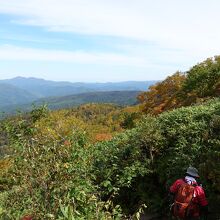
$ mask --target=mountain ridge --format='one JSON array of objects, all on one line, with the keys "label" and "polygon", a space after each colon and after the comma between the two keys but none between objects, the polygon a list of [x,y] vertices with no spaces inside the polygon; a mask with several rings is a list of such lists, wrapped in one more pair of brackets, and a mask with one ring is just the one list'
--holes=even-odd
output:
[{"label": "mountain ridge", "polygon": [[[0,80],[0,111],[10,111],[17,108],[26,109],[27,106],[31,106],[32,103],[41,103],[46,102],[53,103],[60,108],[60,106],[66,107],[71,105],[75,106],[79,104],[84,104],[93,101],[97,103],[103,102],[110,103],[123,104],[121,105],[131,104],[131,105],[135,103],[136,95],[140,92],[146,90],[153,84],[158,81],[133,81],[119,82],[97,83],[92,83],[76,82],[76,83],[61,81],[62,82],[51,81],[43,79],[31,77],[30,78],[20,77],[16,77],[11,79]],[[52,104],[52,108],[54,107]],[[107,92],[109,93],[102,93]]]},{"label": "mountain ridge", "polygon": [[31,77],[30,78],[20,77],[16,77],[11,79],[0,80],[0,82],[10,84],[12,85],[28,91],[40,98],[52,96],[61,96],[70,95],[89,92],[104,91],[113,91],[138,90],[142,91],[148,89],[149,86],[157,82],[156,80],[148,81],[132,81],[118,82],[94,83],[78,82],[74,82],[60,81],[60,82]]},{"label": "mountain ridge", "polygon": [[18,105],[12,105],[4,106],[0,108],[0,111],[3,112],[10,114],[14,114],[18,111],[24,112],[29,111],[35,106],[36,107],[41,106],[45,104],[47,105],[49,109],[59,109],[75,107],[85,104],[90,103],[100,103],[104,104],[109,103],[118,105],[122,106],[133,105],[137,104],[138,102],[136,98],[140,91],[106,91],[104,92],[93,92],[78,94],[71,95],[58,97],[51,97],[38,99],[32,102]]}]

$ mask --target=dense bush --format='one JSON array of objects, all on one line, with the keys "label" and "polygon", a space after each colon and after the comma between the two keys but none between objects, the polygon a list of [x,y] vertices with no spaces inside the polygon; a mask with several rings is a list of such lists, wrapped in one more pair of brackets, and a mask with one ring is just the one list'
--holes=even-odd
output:
[{"label": "dense bush", "polygon": [[[143,119],[139,126],[118,136],[111,141],[99,143],[95,146],[97,157],[94,163],[94,173],[96,178],[95,180],[104,199],[108,199],[112,197],[113,201],[121,206],[126,214],[134,214],[142,204],[148,205],[151,204],[151,191],[146,189],[153,188],[151,184],[154,177],[154,156],[157,156],[162,145],[162,141],[163,139],[157,126],[155,118],[148,117]],[[137,188],[134,191],[134,187],[139,187],[139,192]],[[145,179],[145,183],[141,182]],[[140,179],[140,183],[136,181]]]},{"label": "dense bush", "polygon": [[[6,179],[6,182],[1,181],[3,185],[2,190],[4,190],[0,195],[0,211],[1,219],[19,219],[24,216],[31,216],[35,219],[108,219],[120,217],[120,211],[119,207],[113,208],[108,200],[105,204],[100,200],[99,195],[94,184],[92,184],[91,161],[92,157],[88,148],[87,136],[84,130],[81,122],[74,117],[68,117],[71,121],[65,120],[65,115],[47,114],[36,109],[36,111],[32,112],[28,117],[12,119],[5,121],[4,127],[7,128],[9,141],[15,153],[11,156],[12,165],[7,168],[8,172],[1,173],[1,180]],[[1,164],[6,163],[6,157]],[[58,117],[62,116],[62,120]],[[111,214],[108,210],[111,209]]]},{"label": "dense bush", "polygon": [[[24,215],[34,215],[35,219],[121,219],[135,216],[139,211],[141,207],[146,207],[147,211],[160,213],[164,215],[168,214],[168,205],[167,200],[168,188],[174,180],[183,176],[187,167],[191,165],[196,166],[199,170],[203,184],[209,200],[212,213],[212,219],[218,219],[220,215],[218,207],[220,206],[220,156],[220,101],[216,99],[202,105],[180,108],[176,110],[164,113],[156,117],[149,116],[141,118],[135,128],[126,131],[114,137],[109,141],[94,143],[88,140],[84,125],[79,119],[64,112],[57,115],[45,114],[35,120],[31,117],[26,120],[19,118],[15,124],[7,123],[9,139],[12,146],[16,150],[11,160],[11,169],[3,174],[8,180],[3,184],[9,184],[3,190],[0,197],[2,218],[15,219]],[[72,120],[69,124],[67,119]]]},{"label": "dense bush", "polygon": [[197,167],[201,174],[201,179],[210,202],[210,209],[215,216],[220,216],[218,208],[220,204],[220,192],[219,188],[220,182],[220,156],[220,140],[219,136],[220,128],[220,104],[219,100],[213,100],[206,104],[192,107],[183,108],[162,114],[156,118],[146,117],[136,128],[126,132],[109,142],[104,143],[100,143],[96,146],[99,151],[99,155],[95,163],[96,171],[95,175],[100,186],[101,193],[108,197],[114,192],[118,192],[114,194],[114,202],[120,204],[125,213],[134,213],[138,205],[145,203],[150,211],[167,212],[167,200],[168,188],[176,178],[181,178],[185,174],[186,168],[190,165]]}]

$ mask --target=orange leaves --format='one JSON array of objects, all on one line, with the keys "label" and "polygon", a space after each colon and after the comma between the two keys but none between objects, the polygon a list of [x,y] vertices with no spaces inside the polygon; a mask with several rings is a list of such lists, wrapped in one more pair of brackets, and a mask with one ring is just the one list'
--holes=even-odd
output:
[{"label": "orange leaves", "polygon": [[104,141],[111,140],[112,139],[112,135],[108,133],[99,133],[95,135],[95,140],[98,141]]},{"label": "orange leaves", "polygon": [[149,91],[142,93],[138,96],[139,101],[142,103],[141,107],[142,111],[156,115],[164,111],[172,109],[178,106],[178,93],[180,90],[184,81],[185,81],[186,77],[183,73],[178,72],[173,75],[166,78],[165,80],[154,85],[149,88]]},{"label": "orange leaves", "polygon": [[143,112],[152,114],[156,115],[164,111],[170,110],[178,107],[191,105],[195,103],[201,103],[211,98],[219,96],[220,92],[220,56],[215,56],[214,58],[210,58],[194,66],[188,71],[184,74],[185,73],[178,72],[171,76],[166,78],[165,80],[154,85],[150,87],[148,91],[143,93],[139,95],[138,99],[142,103],[141,108]]},{"label": "orange leaves", "polygon": [[23,216],[21,220],[33,220],[33,217],[31,216],[24,216],[24,218]]},{"label": "orange leaves", "polygon": [[70,146],[71,144],[71,142],[67,140],[65,140],[63,144],[65,145],[63,146]]}]

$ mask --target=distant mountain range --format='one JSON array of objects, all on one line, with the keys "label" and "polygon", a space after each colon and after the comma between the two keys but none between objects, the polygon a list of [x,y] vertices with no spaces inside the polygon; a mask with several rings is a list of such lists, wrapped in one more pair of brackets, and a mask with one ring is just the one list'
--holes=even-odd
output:
[{"label": "distant mountain range", "polygon": [[111,83],[113,82],[105,83],[83,83],[59,82],[44,80],[45,79],[32,78],[16,77],[16,78],[4,80],[0,80],[0,83],[8,84],[27,91],[33,95],[38,98],[54,96],[63,96],[76,94],[89,92],[104,91],[133,91],[135,90],[140,91],[147,90],[148,87],[157,81],[133,81],[121,82]]},{"label": "distant mountain range", "polygon": [[[134,99],[140,91],[146,91],[150,85],[154,84],[158,81],[144,81],[142,82],[134,81],[110,83],[84,83],[58,82],[35,78],[16,77],[12,79],[0,80],[0,111],[6,111],[18,108],[27,109],[33,102],[38,105],[41,103],[48,103],[49,107],[54,108],[64,107],[68,107],[86,103],[91,102],[96,102],[98,103],[103,102],[110,103],[110,102],[123,105],[131,104],[136,102]],[[118,93],[123,91],[123,93]]]}]

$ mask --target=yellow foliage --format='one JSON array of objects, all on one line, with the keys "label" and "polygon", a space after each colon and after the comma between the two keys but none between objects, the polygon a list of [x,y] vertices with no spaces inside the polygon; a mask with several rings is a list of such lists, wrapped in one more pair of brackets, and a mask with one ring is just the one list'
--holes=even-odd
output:
[{"label": "yellow foliage", "polygon": [[5,159],[0,159],[0,176],[7,172],[9,168],[10,168],[12,164],[12,160],[9,158],[3,158]]},{"label": "yellow foliage", "polygon": [[69,114],[68,110],[59,110],[61,111],[56,111],[52,112],[45,118],[43,118],[35,123],[35,127],[37,130],[36,137],[39,139],[48,141],[53,140],[66,140],[67,137],[71,137],[75,128],[79,128],[84,129],[86,128],[86,125],[82,120],[78,119],[73,115]]}]

